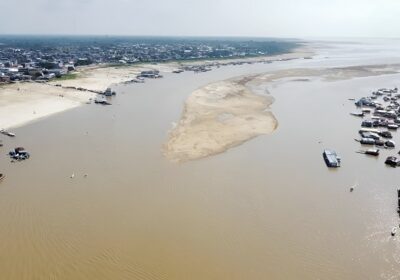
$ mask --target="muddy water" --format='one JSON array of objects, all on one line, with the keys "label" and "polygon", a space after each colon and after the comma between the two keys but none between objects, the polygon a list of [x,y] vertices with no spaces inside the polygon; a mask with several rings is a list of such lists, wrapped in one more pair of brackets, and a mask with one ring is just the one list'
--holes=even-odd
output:
[{"label": "muddy water", "polygon": [[[369,52],[369,44],[358,44],[356,48],[347,44],[324,45],[316,59],[221,68],[204,74],[185,73],[178,75],[166,74],[164,79],[116,88],[118,95],[112,100],[113,106],[105,107],[90,105],[50,117],[15,130],[18,136],[14,139],[3,138],[4,144],[0,165],[7,178],[0,185],[0,270],[2,279],[398,279],[400,275],[400,239],[390,237],[390,229],[399,222],[395,209],[395,191],[400,178],[398,170],[385,167],[383,158],[395,152],[386,151],[377,159],[354,153],[360,146],[354,140],[361,120],[348,115],[354,108],[348,98],[362,96],[377,88],[399,85],[400,75],[361,78],[334,82],[323,82],[315,78],[308,82],[278,82],[265,86],[275,99],[272,109],[279,122],[278,130],[272,135],[259,137],[220,155],[183,164],[172,164],[162,157],[161,148],[173,123],[179,120],[184,100],[195,89],[208,83],[240,75],[297,67],[337,66],[385,62],[400,62],[400,57],[390,53],[387,43],[378,53],[379,45]],[[343,157],[343,166],[337,170],[327,170],[320,155],[325,147],[335,149]],[[33,154],[29,161],[11,164],[4,154],[11,148],[21,144]],[[350,194],[349,189],[357,181],[359,186]],[[394,140],[400,143],[400,131]]]}]

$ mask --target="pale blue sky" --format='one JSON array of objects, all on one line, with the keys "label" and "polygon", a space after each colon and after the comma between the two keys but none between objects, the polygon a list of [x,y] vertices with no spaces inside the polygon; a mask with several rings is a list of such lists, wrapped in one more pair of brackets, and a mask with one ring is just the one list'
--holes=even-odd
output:
[{"label": "pale blue sky", "polygon": [[400,0],[264,0],[204,0],[198,1],[180,0],[67,0],[0,0],[0,34],[80,34],[113,35],[168,35],[201,36],[249,36],[272,37],[400,37]]}]

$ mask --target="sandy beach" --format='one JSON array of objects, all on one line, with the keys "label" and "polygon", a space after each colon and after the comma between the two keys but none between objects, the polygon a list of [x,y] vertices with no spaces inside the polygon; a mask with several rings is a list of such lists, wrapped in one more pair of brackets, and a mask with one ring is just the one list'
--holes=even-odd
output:
[{"label": "sandy beach", "polygon": [[[207,65],[211,63],[219,63],[223,65],[228,63],[241,62],[245,61],[251,63],[259,62],[276,61],[284,59],[291,59],[302,58],[312,54],[311,48],[303,47],[293,50],[293,52],[274,56],[221,60],[190,61],[180,62],[172,62],[156,64],[124,65],[120,66],[100,65],[80,67],[74,73],[75,77],[71,79],[59,80],[54,80],[47,83],[24,83],[8,84],[0,86],[0,128],[5,129],[14,128],[44,117],[83,105],[91,98],[96,97],[96,94],[84,91],[79,91],[72,88],[81,88],[93,91],[104,91],[110,86],[130,81],[136,77],[141,71],[153,69],[165,73],[172,72],[173,70],[186,65]],[[55,85],[61,85],[61,87],[55,87]]]},{"label": "sandy beach", "polygon": [[89,92],[84,92],[57,87],[42,83],[26,82],[28,83],[19,83],[8,85],[0,86],[0,129],[7,129],[17,127],[32,121],[57,113],[80,106],[86,103],[90,98],[94,98],[97,94]]},{"label": "sandy beach", "polygon": [[114,84],[117,84],[132,80],[141,71],[148,68],[134,66],[130,67],[91,66],[79,68],[75,73],[76,77],[72,79],[60,80],[54,80],[47,83],[25,82],[20,82],[13,84],[8,84],[0,86],[0,129],[7,129],[20,126],[32,121],[74,108],[85,104],[91,99],[95,98],[98,94],[88,91],[80,91],[73,88],[81,88],[93,91],[103,91]]}]

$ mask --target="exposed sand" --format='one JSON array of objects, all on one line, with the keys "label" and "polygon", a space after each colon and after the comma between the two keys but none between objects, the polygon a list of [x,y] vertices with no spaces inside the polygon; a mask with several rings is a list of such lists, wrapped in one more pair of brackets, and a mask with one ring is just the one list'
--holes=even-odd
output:
[{"label": "exposed sand", "polygon": [[83,104],[96,95],[96,94],[88,92],[83,92],[56,87],[45,84],[29,82],[30,83],[19,83],[0,86],[0,129],[8,129],[14,127],[20,126],[34,120],[42,118],[50,115],[56,113],[77,107]]},{"label": "exposed sand", "polygon": [[[93,98],[97,94],[84,91],[80,91],[66,87],[82,88],[94,91],[104,91],[114,84],[118,84],[132,80],[142,71],[151,69],[158,70],[162,72],[170,72],[184,65],[193,65],[213,63],[220,63],[239,62],[243,61],[254,62],[270,61],[274,60],[299,58],[312,54],[311,50],[303,47],[290,53],[274,56],[239,59],[221,60],[176,62],[172,62],[156,64],[150,64],[118,66],[101,65],[82,67],[78,68],[76,72],[77,77],[69,80],[55,80],[51,81],[46,84],[30,83],[20,83],[0,86],[0,128],[8,129],[13,127],[20,126],[32,121],[79,106],[87,102],[89,98]],[[60,84],[63,88],[54,86]],[[60,95],[64,95],[63,99]]]},{"label": "exposed sand", "polygon": [[[155,69],[156,66],[165,70],[171,69],[169,65],[157,66],[150,65],[146,66],[128,66],[114,67],[103,65],[105,66],[97,66],[83,67],[78,69],[76,78],[69,80],[56,80],[46,83],[41,83],[29,82],[10,84],[0,86],[0,129],[7,129],[23,125],[29,122],[60,112],[77,107],[84,104],[91,98],[95,98],[98,94],[86,91],[79,91],[68,87],[82,88],[95,91],[103,91],[112,85],[129,81],[135,78],[137,74],[146,69]],[[63,87],[57,87],[54,85],[60,85]]]},{"label": "exposed sand", "polygon": [[277,123],[273,115],[269,111],[265,111],[273,101],[272,96],[261,96],[253,94],[246,88],[244,80],[229,80],[211,84],[204,87],[193,92],[186,102],[182,118],[176,128],[171,132],[169,141],[165,144],[164,155],[171,160],[179,162],[201,158],[213,154],[222,152],[241,143],[259,135],[272,132],[276,128]]},{"label": "exposed sand", "polygon": [[[273,82],[281,80],[289,81],[296,80],[309,81],[309,77],[322,79],[328,81],[398,73],[400,65],[375,65],[373,66],[361,66],[328,68],[322,69],[296,69],[284,70],[244,77],[240,77],[210,84],[193,92],[186,101],[181,119],[176,127],[170,132],[168,140],[163,148],[164,155],[173,162],[183,162],[198,159],[223,152],[231,148],[239,145],[257,136],[273,132],[276,128],[278,123],[273,114],[268,110],[273,101],[272,97],[265,94],[267,87]],[[262,94],[254,94],[258,92]]]}]

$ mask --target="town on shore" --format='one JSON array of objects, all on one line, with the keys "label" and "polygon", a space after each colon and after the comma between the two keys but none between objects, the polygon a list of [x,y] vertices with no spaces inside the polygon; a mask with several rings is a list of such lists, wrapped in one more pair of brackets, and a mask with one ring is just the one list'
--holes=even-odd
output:
[{"label": "town on shore", "polygon": [[[48,81],[54,79],[70,79],[74,78],[73,70],[77,67],[98,64],[133,65],[131,64],[166,62],[171,61],[185,61],[219,59],[246,58],[280,54],[289,52],[299,45],[297,41],[280,41],[269,39],[228,38],[224,39],[197,38],[135,37],[62,37],[48,36],[44,37],[34,36],[28,38],[20,36],[1,36],[0,41],[0,83],[10,83],[18,81]],[[205,69],[195,69],[200,71]]]}]

